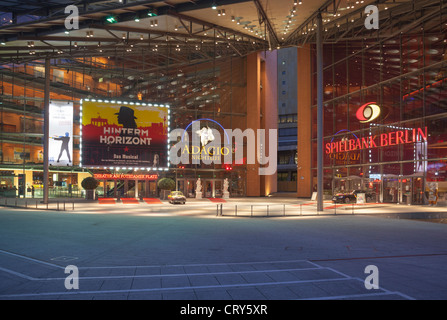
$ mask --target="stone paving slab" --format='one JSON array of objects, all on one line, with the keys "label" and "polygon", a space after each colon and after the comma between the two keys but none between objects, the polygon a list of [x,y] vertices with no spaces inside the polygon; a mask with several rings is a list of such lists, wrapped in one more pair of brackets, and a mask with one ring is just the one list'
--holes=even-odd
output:
[{"label": "stone paving slab", "polygon": [[[156,217],[133,215],[134,211],[94,214],[8,210],[0,210],[0,299],[126,299],[189,300],[226,299],[230,300],[361,299],[421,299],[428,298],[445,299],[447,251],[446,242],[447,226],[428,223],[360,216],[317,217],[289,219],[235,219],[212,216]],[[364,289],[365,265],[377,265],[380,269],[381,289],[372,291]],[[68,290],[64,287],[65,274],[64,269],[69,263],[79,267],[80,289]]]},{"label": "stone paving slab", "polygon": [[[55,271],[59,277],[40,277],[29,279],[23,274],[22,281],[14,279],[14,273],[5,274],[0,272],[2,283],[0,293],[0,299],[67,299],[71,298],[100,299],[159,299],[166,300],[227,299],[236,300],[319,299],[348,299],[351,295],[354,299],[381,297],[389,292],[382,290],[378,290],[373,297],[360,280],[350,277],[330,268],[323,267],[307,261],[283,261],[285,262],[241,263],[230,263],[221,265],[229,268],[221,268],[217,272],[216,265],[152,266],[134,266],[90,268],[83,268],[80,277],[80,289],[71,291],[64,289],[63,280],[60,270]],[[17,259],[22,269],[27,270],[26,266],[37,262],[21,258],[15,254],[12,259]]]}]

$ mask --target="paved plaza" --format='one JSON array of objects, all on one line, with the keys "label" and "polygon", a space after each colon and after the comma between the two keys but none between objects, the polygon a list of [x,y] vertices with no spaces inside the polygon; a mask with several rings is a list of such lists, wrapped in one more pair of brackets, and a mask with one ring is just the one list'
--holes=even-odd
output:
[{"label": "paved plaza", "polygon": [[[433,218],[445,216],[446,208],[370,204],[366,206],[338,206],[335,213],[331,203],[327,203],[323,214],[315,212],[315,203],[307,200],[257,198],[253,199],[233,199],[220,203],[215,200],[188,201],[187,205],[173,205],[140,201],[133,204],[118,202],[111,204],[80,201],[65,203],[65,212],[61,201],[57,212],[54,200],[47,210],[31,201],[21,208],[6,206],[0,206],[0,299],[124,299],[181,300],[224,300],[373,299],[378,300],[447,299],[447,225],[404,218],[425,214]],[[377,266],[379,287],[368,290],[365,286],[366,266]],[[79,272],[79,288],[67,289],[65,285],[69,272],[65,273],[66,266],[75,266]]]}]

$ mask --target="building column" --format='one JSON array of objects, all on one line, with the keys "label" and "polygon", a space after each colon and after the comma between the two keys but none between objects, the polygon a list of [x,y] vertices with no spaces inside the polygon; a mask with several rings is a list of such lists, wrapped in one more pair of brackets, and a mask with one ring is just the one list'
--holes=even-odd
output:
[{"label": "building column", "polygon": [[45,58],[45,76],[44,99],[44,136],[43,147],[44,151],[43,168],[43,203],[47,204],[49,200],[49,114],[50,92],[50,58]]},{"label": "building column", "polygon": [[277,192],[277,171],[276,171],[278,162],[277,158],[278,138],[278,133],[276,130],[276,137],[274,140],[274,146],[270,145],[270,129],[278,130],[278,97],[277,93],[278,89],[278,75],[277,71],[278,59],[277,50],[262,52],[261,56],[264,60],[261,70],[261,83],[262,87],[261,94],[261,128],[265,129],[266,133],[264,146],[266,156],[270,158],[269,163],[264,166],[274,166],[275,170],[275,174],[261,176],[262,185],[261,196],[267,196],[270,194]]},{"label": "building column", "polygon": [[[260,128],[261,96],[261,92],[260,88],[261,84],[261,62],[258,53],[254,53],[247,56],[247,115],[246,120],[247,128],[255,131]],[[258,173],[259,165],[257,162],[254,164],[246,164],[247,171],[246,178],[246,195],[255,197],[260,196],[260,177]]]},{"label": "building column", "polygon": [[322,213],[323,209],[323,184],[324,180],[323,161],[323,116],[324,118],[323,109],[323,33],[323,25],[322,16],[319,12],[317,19],[317,43],[316,47],[317,57],[317,61],[316,65],[317,71],[317,211]]},{"label": "building column", "polygon": [[[257,134],[257,129],[265,129],[266,133],[263,146],[265,155],[269,157],[271,148],[269,145],[269,129],[277,129],[277,55],[276,51],[263,53],[254,53],[247,56],[247,116],[246,123],[248,129],[252,129]],[[246,196],[265,196],[277,191],[277,177],[276,172],[272,175],[261,176],[259,173],[260,164],[256,155],[256,164],[247,164]],[[267,164],[276,168],[277,163],[276,156],[277,145],[273,149],[275,153],[274,159],[275,163]],[[258,148],[259,146],[258,136],[256,136]],[[259,156],[260,149],[256,151]]]},{"label": "building column", "polygon": [[311,46],[308,44],[303,47],[297,49],[297,156],[298,160],[297,167],[297,198],[310,198],[312,194],[312,119],[312,114],[311,110],[312,100],[311,83],[312,85],[311,60]]}]

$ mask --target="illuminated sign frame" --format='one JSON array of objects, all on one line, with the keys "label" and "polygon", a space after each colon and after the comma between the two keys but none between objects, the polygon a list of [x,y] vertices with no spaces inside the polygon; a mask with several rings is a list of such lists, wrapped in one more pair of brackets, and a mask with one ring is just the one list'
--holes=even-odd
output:
[{"label": "illuminated sign frame", "polygon": [[325,146],[325,153],[329,155],[334,153],[355,151],[383,147],[405,144],[411,144],[419,142],[427,142],[428,132],[427,127],[423,128],[398,130],[387,133],[383,133],[379,135],[371,135],[366,138],[349,139],[347,140],[327,143]]},{"label": "illuminated sign frame", "polygon": [[49,106],[49,126],[48,155],[49,166],[66,166],[73,165],[74,158],[73,151],[73,102],[69,101],[59,101],[51,100]]},{"label": "illuminated sign frame", "polygon": [[141,180],[154,181],[158,180],[158,174],[99,174],[97,173],[93,175],[94,178],[98,180]]},{"label": "illuminated sign frame", "polygon": [[[81,121],[80,132],[80,167],[85,167],[94,169],[127,170],[136,170],[159,171],[168,171],[170,166],[169,151],[170,146],[169,144],[170,122],[170,106],[167,104],[152,103],[138,102],[132,102],[117,100],[88,99],[82,99],[80,102],[80,117]],[[85,147],[83,136],[83,106],[84,102],[90,102],[106,104],[121,105],[136,107],[143,107],[166,108],[166,118],[167,122],[166,143],[165,141],[166,149],[166,155],[163,160],[167,164],[159,167],[139,165],[130,165],[132,164],[124,165],[117,165],[113,164],[109,165],[98,165],[86,164],[83,160],[83,147]],[[130,132],[131,129],[126,129]],[[140,129],[134,129],[135,131]]]},{"label": "illuminated sign frame", "polygon": [[381,109],[380,106],[378,106],[376,102],[368,102],[359,108],[356,113],[356,116],[360,123],[369,123],[375,120],[380,117],[381,113]]}]

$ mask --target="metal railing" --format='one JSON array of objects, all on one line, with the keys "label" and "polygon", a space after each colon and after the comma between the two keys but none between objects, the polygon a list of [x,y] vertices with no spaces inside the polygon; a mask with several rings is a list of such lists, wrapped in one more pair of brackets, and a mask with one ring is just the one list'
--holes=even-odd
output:
[{"label": "metal railing", "polygon": [[316,206],[312,206],[305,204],[227,204],[216,204],[216,216],[254,217],[273,217],[296,216],[345,215],[352,215],[359,213],[366,208],[370,208],[377,204],[369,204],[369,207],[365,207],[365,204],[358,204],[354,203],[346,204],[333,204],[329,205],[321,212],[317,211]]},{"label": "metal railing", "polygon": [[17,208],[32,209],[42,210],[61,211],[75,210],[75,201],[60,200],[50,201],[46,203],[42,203],[42,199],[37,199],[23,198],[25,199],[17,198],[0,198],[0,206],[7,207]]}]

